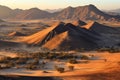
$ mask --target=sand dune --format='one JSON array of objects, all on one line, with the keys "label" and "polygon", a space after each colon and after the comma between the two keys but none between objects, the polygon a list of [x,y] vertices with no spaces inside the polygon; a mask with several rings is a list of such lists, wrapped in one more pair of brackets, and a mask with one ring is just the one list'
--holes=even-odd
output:
[{"label": "sand dune", "polygon": [[7,35],[10,36],[24,36],[26,35],[19,32],[13,32]]},{"label": "sand dune", "polygon": [[[68,32],[64,32],[62,33],[58,35],[57,35],[49,41],[44,45],[42,46],[49,49],[52,50],[58,47],[64,40],[67,36],[68,34]],[[53,42],[54,42],[54,43],[53,44]]]},{"label": "sand dune", "polygon": [[67,24],[60,22],[62,23],[58,23],[53,26],[43,30],[30,36],[24,38],[22,41],[23,42],[28,43],[26,44],[37,45],[42,46],[49,49],[58,49],[56,48],[61,49],[65,49],[66,46],[66,49],[75,49],[79,48],[92,49],[96,47],[97,47],[96,41],[99,40],[98,37],[94,36],[95,35],[94,33],[89,31],[86,29],[81,28],[78,26],[76,26],[70,23],[65,23]]},{"label": "sand dune", "polygon": [[119,31],[115,28],[104,25],[97,22],[92,21],[90,22],[86,25],[82,26],[84,28],[88,29],[92,31],[94,31],[98,33],[118,33]]},{"label": "sand dune", "polygon": [[53,26],[43,30],[32,35],[24,38],[22,41],[23,42],[30,44],[37,44],[43,40],[48,34],[48,32],[49,34],[51,30],[52,31],[55,27],[60,25],[62,23],[57,22],[59,23],[55,23]]},{"label": "sand dune", "polygon": [[80,20],[77,20],[72,23],[72,24],[76,26],[81,26],[86,25],[86,23]]}]

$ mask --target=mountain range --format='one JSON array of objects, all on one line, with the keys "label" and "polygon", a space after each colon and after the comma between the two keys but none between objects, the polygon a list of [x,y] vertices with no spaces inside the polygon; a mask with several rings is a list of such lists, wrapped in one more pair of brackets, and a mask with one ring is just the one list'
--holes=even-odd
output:
[{"label": "mountain range", "polygon": [[108,21],[119,20],[120,18],[120,16],[115,16],[107,14],[101,11],[95,6],[91,4],[89,5],[84,6],[72,7],[70,6],[66,8],[61,10],[62,11],[51,13],[44,10],[41,10],[37,8],[33,8],[26,10],[18,9],[14,9],[14,10],[9,8],[9,7],[4,6],[0,6],[0,18],[3,19],[22,19],[26,20],[27,18],[27,20],[32,19],[58,19],[56,20],[70,19],[75,20],[73,19],[89,20],[110,20]]}]

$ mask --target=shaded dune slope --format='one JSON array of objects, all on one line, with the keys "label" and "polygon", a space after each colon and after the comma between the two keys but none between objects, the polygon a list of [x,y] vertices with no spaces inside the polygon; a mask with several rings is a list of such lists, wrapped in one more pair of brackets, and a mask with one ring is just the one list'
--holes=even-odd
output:
[{"label": "shaded dune slope", "polygon": [[115,28],[107,26],[100,24],[97,22],[91,21],[93,22],[91,22],[86,25],[85,25],[81,27],[91,30],[89,31],[93,31],[99,33],[118,33],[119,31]]},{"label": "shaded dune slope", "polygon": [[20,46],[20,43],[14,42],[4,41],[0,40],[0,49],[3,48],[17,47]]},{"label": "shaded dune slope", "polygon": [[75,20],[72,24],[76,26],[82,26],[88,24],[80,20]]}]

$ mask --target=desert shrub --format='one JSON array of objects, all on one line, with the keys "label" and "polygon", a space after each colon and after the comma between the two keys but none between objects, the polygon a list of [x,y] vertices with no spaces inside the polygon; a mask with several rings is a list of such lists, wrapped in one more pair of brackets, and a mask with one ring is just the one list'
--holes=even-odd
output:
[{"label": "desert shrub", "polygon": [[34,65],[38,65],[39,63],[39,59],[37,58],[35,58],[33,63]]},{"label": "desert shrub", "polygon": [[32,64],[29,64],[24,67],[29,70],[33,70],[37,69],[37,66]]},{"label": "desert shrub", "polygon": [[104,47],[99,49],[98,51],[100,52],[105,51],[109,51],[107,52],[113,53],[120,52],[120,48],[113,46],[111,47]]},{"label": "desert shrub", "polygon": [[41,73],[50,73],[48,71],[44,71]]},{"label": "desert shrub", "polygon": [[15,64],[26,64],[26,60],[22,59],[17,59],[19,60],[16,60]]},{"label": "desert shrub", "polygon": [[0,69],[3,69],[1,65],[0,64]]},{"label": "desert shrub", "polygon": [[75,59],[69,59],[69,61],[68,62],[72,64],[75,64],[79,62]]},{"label": "desert shrub", "polygon": [[23,24],[19,25],[22,27],[26,27],[28,25]]},{"label": "desert shrub", "polygon": [[0,62],[1,63],[8,63],[11,58],[9,57],[1,57]]},{"label": "desert shrub", "polygon": [[109,48],[107,47],[103,47],[97,50],[99,52],[109,51]]},{"label": "desert shrub", "polygon": [[69,70],[72,71],[74,70],[74,66],[68,66]]},{"label": "desert shrub", "polygon": [[56,69],[59,73],[63,73],[65,69],[61,67],[57,67]]},{"label": "desert shrub", "polygon": [[7,69],[13,67],[11,65],[7,64],[3,66],[1,66],[1,69]]},{"label": "desert shrub", "polygon": [[16,70],[17,69],[18,69],[22,68],[18,65],[15,65]]},{"label": "desert shrub", "polygon": [[56,66],[54,66],[55,70],[57,70],[58,66],[54,65]]},{"label": "desert shrub", "polygon": [[89,57],[85,55],[81,55],[80,58],[83,60],[88,60],[89,58]]},{"label": "desert shrub", "polygon": [[9,62],[7,65],[7,66],[12,67],[16,66],[15,65],[13,62]]},{"label": "desert shrub", "polygon": [[107,52],[114,53],[120,52],[120,50],[118,49],[111,49]]}]

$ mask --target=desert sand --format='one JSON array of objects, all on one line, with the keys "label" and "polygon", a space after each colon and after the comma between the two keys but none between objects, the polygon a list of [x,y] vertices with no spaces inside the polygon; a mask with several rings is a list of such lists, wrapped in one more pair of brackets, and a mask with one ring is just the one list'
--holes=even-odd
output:
[{"label": "desert sand", "polygon": [[[82,75],[86,75],[95,74],[103,72],[103,73],[112,72],[112,71],[120,69],[119,65],[118,63],[120,62],[119,57],[120,59],[120,53],[116,53],[112,54],[107,52],[101,52],[103,53],[99,52],[100,53],[96,52],[85,52],[87,53],[83,53],[81,54],[89,55],[91,54],[100,58],[96,60],[89,60],[89,63],[82,63],[74,64],[66,63],[64,60],[63,62],[51,61],[49,64],[45,65],[49,68],[48,69],[38,70],[33,70],[17,69],[14,68],[10,69],[0,70],[1,73],[0,74],[3,75],[15,75],[30,76],[62,76],[60,77],[69,76],[81,76],[82,78]],[[66,71],[64,73],[60,73],[56,71],[51,67],[54,65],[60,65],[64,67],[65,67]],[[75,66],[75,70],[71,71],[70,72],[67,68],[68,65],[72,65]],[[48,73],[43,73],[43,71],[48,71]],[[107,61],[104,60],[106,59]]]}]

